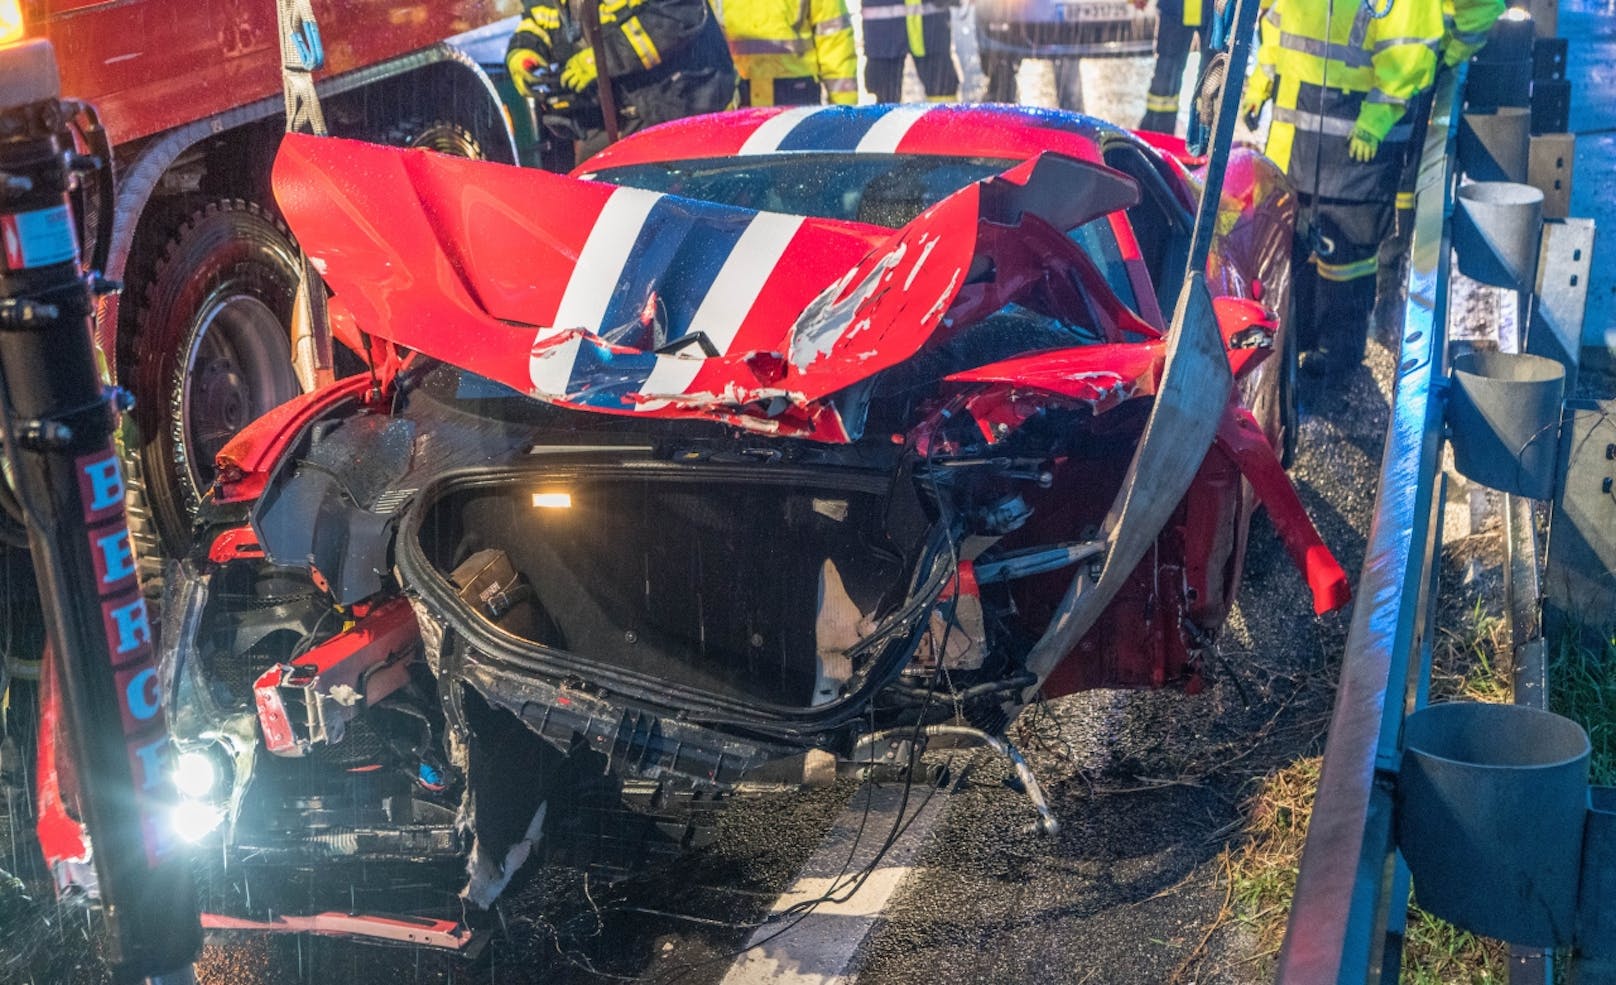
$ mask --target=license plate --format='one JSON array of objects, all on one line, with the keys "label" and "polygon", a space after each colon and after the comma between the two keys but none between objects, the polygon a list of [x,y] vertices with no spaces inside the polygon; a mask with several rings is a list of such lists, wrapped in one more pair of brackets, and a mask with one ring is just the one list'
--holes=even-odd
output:
[{"label": "license plate", "polygon": [[1133,8],[1128,2],[1065,2],[1056,4],[1056,10],[1060,20],[1066,22],[1081,23],[1126,21],[1132,18]]}]

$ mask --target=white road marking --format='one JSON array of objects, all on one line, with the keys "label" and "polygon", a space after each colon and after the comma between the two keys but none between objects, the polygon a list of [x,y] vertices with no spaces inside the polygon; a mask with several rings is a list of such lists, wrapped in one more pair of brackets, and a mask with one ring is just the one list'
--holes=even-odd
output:
[{"label": "white road marking", "polygon": [[[857,977],[854,958],[906,878],[915,870],[914,862],[946,809],[949,791],[918,786],[911,791],[908,811],[914,818],[857,892],[843,902],[822,902],[806,916],[785,918],[782,922],[766,924],[753,933],[748,949],[730,967],[720,985],[850,985]],[[775,903],[774,913],[850,886],[849,876],[867,867],[897,822],[903,791],[901,784],[876,788],[866,784],[839,816],[794,883]]]}]

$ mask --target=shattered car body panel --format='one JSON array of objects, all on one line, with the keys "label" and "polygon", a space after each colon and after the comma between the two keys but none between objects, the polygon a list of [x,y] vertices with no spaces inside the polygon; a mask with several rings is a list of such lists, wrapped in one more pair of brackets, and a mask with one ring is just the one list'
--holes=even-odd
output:
[{"label": "shattered car body panel", "polygon": [[[1073,115],[1002,107],[744,111],[647,130],[584,165],[591,181],[334,140],[288,137],[275,173],[281,209],[326,280],[334,326],[375,358],[373,374],[343,382],[243,432],[223,453],[195,555],[168,579],[161,665],[179,748],[211,763],[223,841],[258,860],[469,856],[467,898],[486,906],[536,846],[549,853],[586,835],[648,852],[700,844],[703,817],[737,793],[819,782],[884,736],[948,724],[999,737],[1030,696],[1097,687],[1191,686],[1236,594],[1250,513],[1261,500],[1324,610],[1345,602],[1345,584],[1278,463],[1275,353],[1283,337],[1293,198],[1273,167],[1250,153],[1234,159],[1210,270],[1180,291],[1173,258],[1200,187],[1180,162],[1117,129]],[[1204,453],[1174,465],[1186,490],[1148,530],[1126,521],[1129,489],[1163,479],[1137,456],[1158,404],[1203,407]],[[1181,405],[1185,297],[1202,297],[1196,359],[1216,361],[1222,380]],[[803,211],[760,211],[719,193],[725,187]],[[1116,562],[1122,532],[1143,554]]]},{"label": "shattered car body panel", "polygon": [[[367,331],[562,406],[662,417],[707,417],[766,433],[847,441],[840,415],[825,399],[891,367],[926,344],[966,285],[971,261],[996,259],[979,241],[1016,243],[1024,198],[1051,198],[1049,219],[1068,229],[1132,204],[1127,179],[1089,162],[1051,157],[1027,163],[986,184],[968,186],[896,234],[795,216],[752,212],[517,169],[468,193],[460,170],[449,157],[391,155],[365,144],[293,138],[284,142],[275,173],[287,213],[301,216],[313,243],[341,244],[311,252],[335,288],[335,317],[377,327]],[[1128,309],[1113,303],[1106,312],[1109,334],[1146,329]],[[548,224],[523,217],[524,203],[551,199],[567,202]],[[453,198],[466,204],[450,210],[434,206]],[[998,284],[986,303],[1014,290]],[[535,280],[534,268],[563,274]]]}]

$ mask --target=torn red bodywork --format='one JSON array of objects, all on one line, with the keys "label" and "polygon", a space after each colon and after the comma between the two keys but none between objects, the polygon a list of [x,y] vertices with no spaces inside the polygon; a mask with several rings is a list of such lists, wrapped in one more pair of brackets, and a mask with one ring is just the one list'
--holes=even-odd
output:
[{"label": "torn red bodywork", "polygon": [[[669,268],[652,266],[613,285],[599,280],[620,246],[611,234],[633,236],[666,196],[512,168],[464,167],[465,161],[441,155],[402,155],[370,145],[289,135],[274,169],[278,200],[335,292],[333,318],[563,406],[652,417],[709,418],[767,433],[845,442],[849,437],[825,399],[896,364],[926,344],[963,292],[976,255],[1031,249],[1018,214],[993,215],[1018,193],[1037,194],[1054,181],[1079,183],[1067,229],[1130,204],[1127,181],[1102,167],[1073,159],[1029,162],[1003,175],[1001,185],[969,185],[897,233],[822,220],[760,214],[692,202],[668,206],[688,212],[685,239],[739,225],[746,250],[773,251],[773,264],[743,313],[713,315],[698,307],[677,334],[714,349],[700,357],[611,341],[655,334],[651,327],[606,323],[624,293],[634,298],[630,313],[654,312]],[[997,308],[1024,283],[995,283],[964,303]],[[1112,300],[1108,312],[1117,333],[1148,331],[1150,326]],[[548,221],[523,212],[525,202],[566,202]],[[1040,264],[1027,267],[1029,277],[1043,276]],[[1091,264],[1080,276],[1097,280]]]}]

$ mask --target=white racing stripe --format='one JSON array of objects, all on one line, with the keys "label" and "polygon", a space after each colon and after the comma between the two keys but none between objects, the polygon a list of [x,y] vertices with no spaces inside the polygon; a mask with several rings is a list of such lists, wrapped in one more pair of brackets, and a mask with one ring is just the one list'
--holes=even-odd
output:
[{"label": "white racing stripe", "polygon": [[703,332],[719,355],[727,354],[745,318],[780,259],[804,221],[802,216],[763,212],[756,215],[741,236],[715,278],[693,318],[687,333]]},{"label": "white racing stripe", "polygon": [[541,341],[558,331],[581,328],[594,332],[598,331],[628,258],[650,211],[662,195],[624,186],[613,192],[597,217],[568,281],[551,328],[540,331],[536,341]]},{"label": "white racing stripe", "polygon": [[[656,397],[684,394],[704,364],[703,358],[663,354],[657,356],[654,366],[639,391],[643,396]],[[651,399],[632,405],[636,411],[646,412],[659,410],[668,405],[669,401],[664,399]]]},{"label": "white racing stripe", "polygon": [[[579,329],[598,331],[629,255],[651,210],[662,195],[625,187],[613,192],[599,213],[570,276],[551,326],[539,329],[534,340],[535,348],[564,331]],[[545,348],[530,357],[529,374],[536,394],[549,397],[565,396],[582,339],[577,337]]]},{"label": "white racing stripe", "polygon": [[818,105],[791,108],[781,112],[759,126],[743,144],[738,153],[742,155],[769,154],[777,151],[780,143],[787,137],[794,128],[809,116],[826,108]]},{"label": "white racing stripe", "polygon": [[856,149],[856,153],[894,153],[901,141],[917,121],[934,107],[923,105],[905,105],[896,107],[884,114],[870,129],[860,141]]},{"label": "white racing stripe", "polygon": [[[553,343],[530,357],[530,377],[535,395],[551,398],[565,397],[575,361],[582,345],[582,336],[575,335],[569,339]],[[541,339],[548,334],[554,334],[555,330],[541,331]]]},{"label": "white racing stripe", "polygon": [[[720,356],[727,354],[745,319],[777,264],[803,222],[803,217],[764,212],[756,215],[738,240],[704,297],[687,330],[687,336],[702,332]],[[698,357],[661,355],[639,392],[652,397],[685,393],[705,361]],[[636,405],[639,411],[655,411],[667,405],[666,400],[653,400]]]}]

